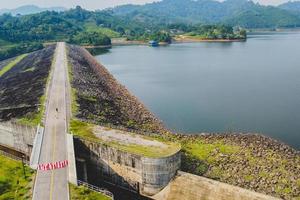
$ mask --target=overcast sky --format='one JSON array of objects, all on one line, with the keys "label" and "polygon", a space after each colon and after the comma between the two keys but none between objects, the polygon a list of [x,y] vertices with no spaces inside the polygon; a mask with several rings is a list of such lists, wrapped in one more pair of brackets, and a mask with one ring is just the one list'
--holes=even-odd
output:
[{"label": "overcast sky", "polygon": [[[77,5],[79,5],[87,9],[93,10],[97,9],[101,9],[118,5],[131,3],[134,4],[143,4],[148,2],[152,2],[155,0],[0,0],[0,8],[15,8],[24,5],[32,4],[44,7],[58,6],[62,6],[68,8],[73,7]],[[277,5],[284,2],[286,2],[289,0],[254,0],[252,1],[258,2],[262,4],[269,5]]]}]

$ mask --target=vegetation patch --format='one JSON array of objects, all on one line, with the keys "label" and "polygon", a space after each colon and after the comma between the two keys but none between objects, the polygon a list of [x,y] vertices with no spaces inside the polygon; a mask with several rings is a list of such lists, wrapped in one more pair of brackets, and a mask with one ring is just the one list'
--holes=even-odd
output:
[{"label": "vegetation patch", "polygon": [[195,174],[200,175],[227,183],[285,199],[300,198],[300,153],[288,146],[266,137],[258,135],[228,134],[207,134],[209,135],[187,136],[180,135],[174,136],[170,136],[171,140],[176,140],[182,144],[183,151],[182,160],[182,170]]},{"label": "vegetation patch", "polygon": [[[11,58],[18,55],[28,53],[34,51],[39,50],[43,48],[43,45],[40,43],[35,42],[25,43],[18,43],[20,42],[14,43],[8,42],[3,45],[0,44],[0,60]],[[1,40],[0,42],[1,44]]]},{"label": "vegetation patch", "polygon": [[85,122],[79,121],[81,120],[72,119],[70,122],[70,130],[72,134],[85,138],[97,139],[97,138],[93,133],[93,125],[89,124]]},{"label": "vegetation patch", "polygon": [[29,168],[30,167],[25,166],[25,173],[26,177],[24,177],[23,167],[21,162],[12,160],[1,155],[0,156],[0,175],[1,173],[0,180],[0,199],[2,200],[15,199],[22,199],[27,200],[31,199],[33,186],[34,171]]},{"label": "vegetation patch", "polygon": [[193,31],[183,34],[189,38],[200,39],[198,40],[207,39],[222,39],[226,40],[239,39],[246,39],[247,37],[247,35],[246,30],[243,29],[234,31],[232,27],[231,26],[219,25],[204,25],[196,27]]},{"label": "vegetation patch", "polygon": [[103,27],[100,27],[95,24],[86,24],[85,28],[86,28],[87,31],[91,32],[95,32],[103,34],[111,38],[116,38],[120,37],[120,33],[117,32],[111,29]]},{"label": "vegetation patch", "polygon": [[111,200],[111,198],[103,194],[96,192],[93,191],[86,188],[82,186],[76,186],[72,184],[69,184],[70,194],[70,199],[73,200]]},{"label": "vegetation patch", "polygon": [[39,101],[40,103],[39,107],[37,112],[32,112],[25,115],[24,117],[20,118],[17,120],[20,124],[32,126],[36,126],[41,123],[43,116],[45,112],[45,107],[46,95],[44,94],[45,95],[41,96]]},{"label": "vegetation patch", "polygon": [[0,71],[0,77],[5,73],[11,69],[13,67],[25,57],[28,55],[26,54],[25,54],[18,56],[18,57],[7,65],[3,67]]},{"label": "vegetation patch", "polygon": [[19,62],[18,62],[0,77],[0,120],[10,120],[13,118],[17,119],[19,122],[28,125],[36,125],[41,122],[45,108],[44,106],[45,102],[45,90],[46,86],[49,81],[49,74],[54,54],[55,46],[51,45],[42,50],[31,53],[23,57]]},{"label": "vegetation patch", "polygon": [[84,31],[86,32],[81,32],[73,36],[69,39],[69,42],[75,44],[86,46],[92,45],[93,46],[110,45],[111,45],[111,39],[103,33],[94,31]]},{"label": "vegetation patch", "polygon": [[[72,119],[70,123],[70,130],[73,134],[78,136],[84,139],[110,146],[126,152],[130,152],[134,154],[142,155],[148,157],[165,157],[173,154],[179,151],[181,147],[178,143],[168,142],[162,142],[162,148],[155,146],[139,144],[127,144],[119,142],[113,140],[107,141],[102,140],[101,138],[96,136],[93,131],[94,131],[94,125],[78,120]],[[146,140],[152,141],[154,140],[159,141],[154,138],[143,136],[139,136]],[[131,134],[134,138],[135,133],[128,133]]]}]

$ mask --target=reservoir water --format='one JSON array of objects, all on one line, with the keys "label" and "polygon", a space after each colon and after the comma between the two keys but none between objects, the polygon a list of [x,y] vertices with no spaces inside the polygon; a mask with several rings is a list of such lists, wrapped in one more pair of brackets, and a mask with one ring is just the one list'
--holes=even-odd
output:
[{"label": "reservoir water", "polygon": [[107,52],[96,57],[112,74],[136,96],[170,129],[178,132],[195,134],[205,132],[250,132],[261,133],[282,141],[298,149],[300,148],[300,32],[286,32],[280,33],[251,34],[246,42],[222,43],[184,43],[155,48],[146,46],[122,46],[114,47]]}]

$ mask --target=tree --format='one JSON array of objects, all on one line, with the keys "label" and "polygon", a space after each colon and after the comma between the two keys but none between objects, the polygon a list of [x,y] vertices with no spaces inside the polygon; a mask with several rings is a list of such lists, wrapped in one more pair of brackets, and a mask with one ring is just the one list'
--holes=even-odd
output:
[{"label": "tree", "polygon": [[107,36],[101,33],[93,31],[89,32],[80,32],[76,35],[75,36],[70,38],[69,42],[72,43],[82,45],[91,45],[95,46],[106,45],[111,45],[111,39]]}]

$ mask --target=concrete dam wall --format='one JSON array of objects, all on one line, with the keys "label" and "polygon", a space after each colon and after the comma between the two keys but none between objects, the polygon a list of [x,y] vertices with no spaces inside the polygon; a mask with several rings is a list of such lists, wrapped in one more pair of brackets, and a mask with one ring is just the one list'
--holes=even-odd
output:
[{"label": "concrete dam wall", "polygon": [[79,179],[86,179],[85,181],[91,182],[104,181],[114,184],[119,187],[145,195],[149,195],[150,196],[155,194],[162,190],[175,176],[180,166],[180,152],[177,152],[170,156],[159,158],[151,158],[123,151],[111,146],[88,140],[77,137],[74,138],[75,153],[77,161],[77,171]]},{"label": "concrete dam wall", "polygon": [[0,125],[0,145],[4,147],[10,148],[17,151],[21,152],[29,156],[31,153],[32,148],[34,139],[36,132],[36,128],[34,127],[27,126],[18,124],[13,122],[1,122]]}]

